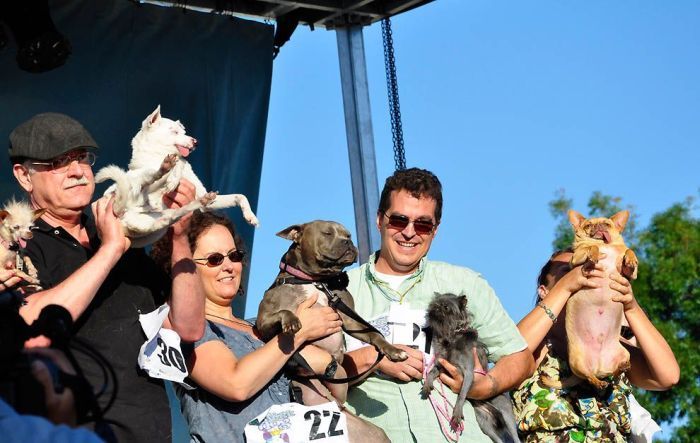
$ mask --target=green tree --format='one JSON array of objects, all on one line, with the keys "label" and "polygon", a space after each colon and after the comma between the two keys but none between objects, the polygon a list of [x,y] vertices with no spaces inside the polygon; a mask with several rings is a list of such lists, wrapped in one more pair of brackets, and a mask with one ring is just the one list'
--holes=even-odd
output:
[{"label": "green tree", "polygon": [[[640,258],[639,276],[633,285],[635,296],[649,317],[671,346],[681,368],[681,378],[678,385],[669,391],[655,392],[638,390],[635,395],[657,421],[671,423],[678,420],[680,424],[669,439],[673,442],[695,442],[700,436],[700,345],[700,219],[694,216],[694,199],[690,198],[652,217],[650,225],[638,232],[636,218],[631,217],[632,224],[624,231],[628,246],[632,247]],[[549,206],[553,215],[560,220],[555,233],[554,247],[558,248],[570,246],[572,238],[565,213],[573,203],[560,190]],[[622,208],[621,199],[595,192],[588,203],[589,216],[609,216]]]}]

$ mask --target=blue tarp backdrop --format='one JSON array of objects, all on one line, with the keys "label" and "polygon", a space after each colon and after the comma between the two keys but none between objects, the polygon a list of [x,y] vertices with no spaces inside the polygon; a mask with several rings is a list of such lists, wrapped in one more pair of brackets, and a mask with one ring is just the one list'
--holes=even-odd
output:
[{"label": "blue tarp backdrop", "polygon": [[[144,118],[160,104],[163,116],[179,120],[186,126],[188,133],[198,139],[198,149],[188,157],[195,171],[208,189],[226,193],[244,193],[256,209],[271,85],[273,26],[262,23],[172,8],[136,4],[125,0],[107,0],[93,1],[57,0],[48,2],[52,17],[59,31],[71,41],[73,52],[64,66],[45,73],[34,74],[21,71],[15,62],[16,48],[12,41],[0,54],[0,139],[7,142],[10,131],[17,125],[39,112],[62,112],[79,120],[93,135],[100,147],[94,171],[112,162],[126,169],[130,155],[130,142]],[[21,196],[21,189],[14,183],[9,164],[5,160],[0,177],[0,198],[3,202],[12,195]],[[245,224],[238,208],[229,211],[250,251],[254,230]],[[239,297],[236,312],[243,313],[243,297]],[[106,187],[102,186],[97,189],[96,198]]]}]

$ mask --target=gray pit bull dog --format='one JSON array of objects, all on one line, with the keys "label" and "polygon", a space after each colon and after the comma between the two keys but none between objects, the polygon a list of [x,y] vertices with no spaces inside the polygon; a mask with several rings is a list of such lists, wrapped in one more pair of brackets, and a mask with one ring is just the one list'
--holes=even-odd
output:
[{"label": "gray pit bull dog", "polygon": [[[265,293],[258,312],[256,327],[266,342],[279,333],[295,334],[302,326],[294,313],[301,302],[313,294],[318,293],[317,305],[329,306],[329,298],[338,298],[353,311],[354,307],[352,296],[347,290],[347,276],[342,270],[356,260],[357,250],[352,242],[350,232],[339,223],[319,220],[291,226],[276,235],[294,242],[282,258],[279,273],[274,284]],[[339,309],[338,313],[343,323],[343,330],[357,339],[370,344],[392,361],[404,361],[408,354],[386,341],[382,334]],[[385,441],[386,437],[380,429],[346,412],[351,441]],[[317,346],[329,352],[335,358],[329,379],[337,369],[336,378],[344,373],[338,364],[342,362],[345,346],[343,336],[340,332],[312,342]],[[328,397],[321,393],[319,380],[304,380],[297,383],[301,385],[304,404],[311,405],[329,401]],[[339,398],[341,404],[345,398]],[[359,438],[353,439],[353,433]],[[333,395],[338,396],[332,388]]]},{"label": "gray pit bull dog", "polygon": [[[318,220],[300,225],[292,225],[276,235],[294,241],[283,257],[276,283],[266,291],[259,307],[256,326],[266,341],[281,332],[294,334],[302,327],[294,312],[300,303],[313,293],[318,292],[314,282],[324,283],[351,309],[355,308],[351,294],[346,290],[347,278],[342,272],[345,267],[353,263],[357,256],[357,250],[352,242],[350,234],[344,226],[335,222]],[[344,330],[355,338],[373,345],[377,350],[393,361],[404,361],[407,357],[406,353],[387,342],[378,331],[368,331],[366,326],[344,312],[339,311]],[[340,363],[344,346],[341,335],[337,346],[327,349]],[[321,290],[317,304],[328,305],[329,299]]]}]

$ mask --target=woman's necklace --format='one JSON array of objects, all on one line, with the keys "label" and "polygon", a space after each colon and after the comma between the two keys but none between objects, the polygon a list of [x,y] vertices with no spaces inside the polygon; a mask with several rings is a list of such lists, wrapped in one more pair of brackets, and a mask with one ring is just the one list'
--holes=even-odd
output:
[{"label": "woman's necklace", "polygon": [[252,327],[253,325],[249,322],[233,318],[234,319],[219,316],[209,313],[205,313],[205,315],[210,316],[217,318],[234,323],[245,326]]}]

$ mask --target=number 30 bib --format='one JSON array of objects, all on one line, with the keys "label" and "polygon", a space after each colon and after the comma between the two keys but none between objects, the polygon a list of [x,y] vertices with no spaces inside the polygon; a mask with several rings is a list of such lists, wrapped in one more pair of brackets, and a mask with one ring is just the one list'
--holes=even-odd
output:
[{"label": "number 30 bib", "polygon": [[139,320],[148,340],[140,348],[138,359],[139,366],[151,377],[178,382],[182,382],[188,373],[180,347],[181,338],[174,330],[161,328],[170,310],[168,305],[164,304],[151,313],[139,315]]}]

